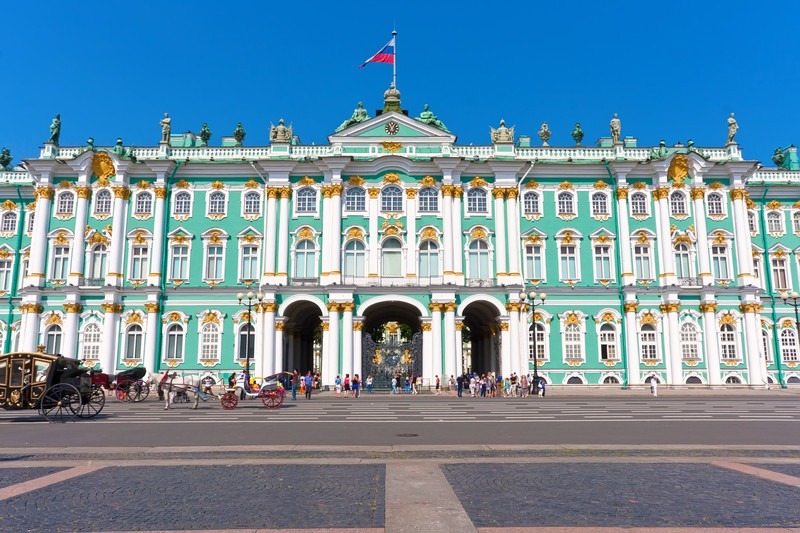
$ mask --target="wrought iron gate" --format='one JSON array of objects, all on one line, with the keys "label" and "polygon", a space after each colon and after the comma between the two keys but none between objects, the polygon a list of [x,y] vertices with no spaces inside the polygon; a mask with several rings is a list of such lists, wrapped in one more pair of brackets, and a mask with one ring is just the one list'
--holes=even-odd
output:
[{"label": "wrought iron gate", "polygon": [[397,375],[406,376],[411,374],[420,375],[422,370],[422,332],[416,332],[408,343],[401,343],[395,338],[390,338],[388,342],[375,342],[368,333],[363,333],[362,346],[362,380],[371,375],[373,379],[373,389],[390,389],[393,376]]}]

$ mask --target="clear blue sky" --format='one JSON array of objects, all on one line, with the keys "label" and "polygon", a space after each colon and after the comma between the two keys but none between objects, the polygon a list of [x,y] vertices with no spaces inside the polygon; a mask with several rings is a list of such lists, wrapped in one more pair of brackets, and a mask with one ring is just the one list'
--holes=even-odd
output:
[{"label": "clear blue sky", "polygon": [[656,145],[663,137],[669,145],[692,138],[698,146],[722,146],[726,137],[728,113],[735,112],[740,128],[737,138],[747,158],[768,163],[775,147],[800,143],[797,127],[798,45],[796,30],[800,1],[626,2],[538,1],[512,2],[337,2],[209,1],[179,2],[49,2],[14,1],[4,5],[0,46],[2,119],[0,123],[0,146],[10,147],[16,165],[24,158],[37,156],[55,112],[62,115],[61,145],[80,145],[93,136],[97,145],[110,145],[121,135],[126,145],[156,145],[160,137],[159,118],[167,111],[173,119],[173,133],[196,131],[208,121],[214,146],[241,121],[247,133],[245,145],[266,145],[269,123],[284,117],[305,144],[322,143],[362,100],[371,114],[382,105],[382,95],[391,80],[391,65],[377,64],[356,68],[390,39],[393,25],[397,24],[398,81],[403,107],[416,117],[426,102],[463,144],[489,144],[489,128],[503,118],[521,134],[535,135],[544,120],[553,132],[550,145],[573,145],[569,132],[578,121],[586,133],[584,145],[609,134],[608,123],[613,113],[620,113],[623,136],[638,136],[640,145]]}]

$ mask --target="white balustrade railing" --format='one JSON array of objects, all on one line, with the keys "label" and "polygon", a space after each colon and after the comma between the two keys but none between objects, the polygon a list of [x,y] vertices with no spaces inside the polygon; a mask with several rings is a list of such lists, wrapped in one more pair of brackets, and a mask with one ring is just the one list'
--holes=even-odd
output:
[{"label": "white balustrade railing", "polygon": [[780,169],[761,169],[753,174],[749,179],[748,183],[753,184],[760,182],[777,184],[782,183],[800,184],[800,171],[796,171]]},{"label": "white balustrade railing", "polygon": [[0,171],[0,183],[30,183],[34,180],[28,172],[24,171]]}]

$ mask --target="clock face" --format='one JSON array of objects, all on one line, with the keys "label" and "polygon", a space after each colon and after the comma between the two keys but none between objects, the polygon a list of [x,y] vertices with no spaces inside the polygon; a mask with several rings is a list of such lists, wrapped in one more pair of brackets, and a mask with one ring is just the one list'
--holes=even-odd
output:
[{"label": "clock face", "polygon": [[396,122],[392,121],[385,124],[385,132],[389,135],[396,135],[399,131],[399,126]]}]

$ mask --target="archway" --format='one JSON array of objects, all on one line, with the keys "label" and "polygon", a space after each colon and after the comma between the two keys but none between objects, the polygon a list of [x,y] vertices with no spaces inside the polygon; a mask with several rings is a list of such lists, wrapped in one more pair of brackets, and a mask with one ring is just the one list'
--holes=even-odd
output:
[{"label": "archway", "polygon": [[308,371],[321,372],[321,312],[319,307],[312,302],[304,300],[298,300],[287,306],[283,313],[284,318],[283,341],[283,368],[288,371],[296,369],[303,375]]},{"label": "archway", "polygon": [[423,372],[423,354],[422,331],[420,317],[421,313],[418,307],[409,302],[395,300],[382,302],[377,305],[369,305],[364,308],[363,315],[361,366],[362,370],[362,380],[371,375],[374,389],[390,389],[393,376],[420,376]]},{"label": "archway", "polygon": [[[462,336],[464,359],[464,368],[459,370],[470,373],[484,374],[490,372],[500,372],[500,339],[498,323],[499,311],[495,306],[488,302],[481,300],[475,300],[467,305],[460,313],[464,316]],[[518,339],[511,339],[511,342],[518,342]]]}]

